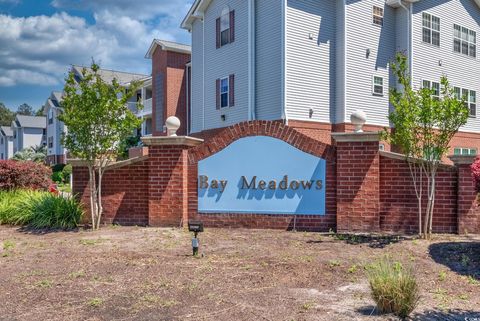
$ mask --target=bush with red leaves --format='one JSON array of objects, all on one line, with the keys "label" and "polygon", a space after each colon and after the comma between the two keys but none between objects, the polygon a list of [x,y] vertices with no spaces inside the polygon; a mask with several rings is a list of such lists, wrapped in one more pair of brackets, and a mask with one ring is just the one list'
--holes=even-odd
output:
[{"label": "bush with red leaves", "polygon": [[471,170],[472,172],[472,176],[475,183],[476,191],[479,192],[480,192],[480,157],[477,157],[472,165],[470,165]]},{"label": "bush with red leaves", "polygon": [[28,161],[0,160],[0,190],[22,189],[47,190],[52,183],[51,178],[50,179],[52,173],[50,168],[42,164]]}]

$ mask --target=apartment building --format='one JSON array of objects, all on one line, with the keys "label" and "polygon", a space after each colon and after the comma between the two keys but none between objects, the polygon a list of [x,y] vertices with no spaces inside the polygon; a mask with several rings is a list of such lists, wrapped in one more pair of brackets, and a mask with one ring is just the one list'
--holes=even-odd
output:
[{"label": "apartment building", "polygon": [[441,76],[446,75],[460,97],[466,97],[470,110],[470,119],[452,141],[452,153],[475,153],[480,147],[480,121],[477,109],[477,94],[480,90],[480,63],[477,56],[477,34],[480,30],[480,0],[268,0],[196,0],[182,23],[182,27],[191,32],[192,42],[191,81],[189,132],[196,135],[249,120],[281,121],[316,139],[330,143],[330,132],[351,130],[350,115],[359,108],[368,114],[367,129],[377,130],[390,125],[387,118],[390,108],[388,89],[397,85],[391,71],[391,62],[397,52],[404,52],[408,58],[413,87],[427,86],[439,93]]},{"label": "apartment building", "polygon": [[34,116],[16,115],[15,119],[16,120],[12,121],[11,129],[13,133],[13,154],[24,149],[32,147],[42,146],[46,144],[46,117]]},{"label": "apartment building", "polygon": [[11,128],[12,127],[5,126],[1,126],[0,129],[0,160],[5,160],[10,159],[13,155],[13,132]]}]

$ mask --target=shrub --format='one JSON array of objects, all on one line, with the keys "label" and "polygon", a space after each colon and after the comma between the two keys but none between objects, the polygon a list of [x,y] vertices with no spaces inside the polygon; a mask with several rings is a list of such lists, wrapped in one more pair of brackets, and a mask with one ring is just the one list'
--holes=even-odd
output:
[{"label": "shrub", "polygon": [[474,163],[470,165],[470,166],[472,173],[473,180],[474,180],[477,193],[480,192],[480,157],[477,157],[474,162]]},{"label": "shrub", "polygon": [[0,224],[21,225],[27,225],[32,229],[51,228],[68,229],[76,227],[80,221],[84,213],[82,208],[78,201],[71,197],[57,196],[47,192],[20,190],[14,190],[12,191],[0,191]]},{"label": "shrub", "polygon": [[367,274],[373,299],[376,303],[378,310],[383,313],[392,313],[400,317],[405,318],[414,310],[418,303],[419,297],[419,291],[416,279],[411,269],[406,269],[398,262],[394,262],[388,258],[383,259],[371,265],[367,270]]},{"label": "shrub", "polygon": [[72,165],[70,164],[66,164],[68,165],[65,165],[62,171],[63,178],[65,183],[68,183],[70,181],[70,177],[73,171]]},{"label": "shrub", "polygon": [[58,196],[48,193],[43,193],[40,197],[32,200],[32,205],[30,221],[28,222],[28,226],[34,229],[50,228],[69,229],[77,227],[77,226],[80,221],[83,214],[83,210],[77,200],[72,197]]},{"label": "shrub", "polygon": [[54,172],[52,175],[52,180],[56,183],[62,183],[64,178],[63,177],[63,176],[62,172]]},{"label": "shrub", "polygon": [[64,169],[65,165],[66,164],[56,164],[51,166],[52,172],[60,172]]},{"label": "shrub", "polygon": [[11,191],[0,191],[0,224],[21,225],[25,225],[29,223],[31,216],[34,200],[39,198],[43,193],[38,191],[24,190],[13,190]]},{"label": "shrub", "polygon": [[52,182],[50,178],[51,174],[51,170],[42,164],[29,161],[0,160],[0,190],[25,189],[41,189],[45,190],[50,186]]}]

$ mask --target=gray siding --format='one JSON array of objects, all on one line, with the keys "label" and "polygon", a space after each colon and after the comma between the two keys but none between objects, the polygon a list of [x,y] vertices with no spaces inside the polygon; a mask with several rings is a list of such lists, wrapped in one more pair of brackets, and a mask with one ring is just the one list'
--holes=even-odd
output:
[{"label": "gray siding", "polygon": [[263,120],[274,120],[281,119],[282,115],[282,31],[282,1],[276,0],[261,0],[256,2],[256,16],[255,20],[256,24],[256,55],[255,59],[256,63],[256,72],[255,76],[256,88],[256,118]]},{"label": "gray siding", "polygon": [[[293,119],[326,122],[333,122],[333,117],[335,90],[335,47],[336,7],[335,0],[325,0],[321,1],[311,0],[287,0],[287,13],[286,44],[287,48],[286,59],[286,105],[288,118]],[[310,116],[310,109],[314,111]]]},{"label": "gray siding", "polygon": [[[204,41],[205,49],[205,76],[204,80],[205,110],[205,129],[209,129],[228,126],[239,122],[248,120],[248,5],[246,0],[213,0],[206,11],[204,20],[205,26],[205,37]],[[220,48],[216,49],[216,19],[220,16],[223,9],[227,4],[230,10],[235,10],[235,41]],[[216,109],[216,79],[230,76],[230,74],[235,74],[235,106],[223,108],[219,110]],[[221,115],[226,115],[226,121],[221,121]]]},{"label": "gray siding", "polygon": [[[389,65],[395,54],[396,45],[395,36],[395,9],[387,6],[383,0],[347,0],[347,21],[348,47],[346,51],[347,58],[346,110],[345,121],[350,123],[350,116],[356,109],[362,109],[368,114],[368,124],[388,126],[388,119],[389,105],[388,90],[390,78]],[[376,96],[372,94],[373,76],[379,76],[384,78],[384,96]],[[384,27],[373,24],[372,12],[374,5],[384,8]],[[366,49],[370,49],[370,54],[367,59]]]},{"label": "gray siding", "polygon": [[[415,86],[420,86],[422,79],[434,81],[439,81],[442,74],[447,75],[452,86],[456,86],[477,91],[477,102],[480,94],[480,83],[478,80],[480,73],[480,65],[479,61],[480,57],[479,42],[480,30],[479,26],[480,20],[480,10],[473,0],[424,0],[413,5],[413,48],[414,52],[413,75],[413,81]],[[477,31],[477,58],[475,59],[453,52],[453,45],[454,23]],[[439,17],[440,19],[440,47],[436,47],[422,42],[422,13],[424,11]],[[470,118],[467,125],[460,130],[474,132],[480,131],[480,110],[477,105],[477,118]],[[439,63],[441,60],[441,67]]]},{"label": "gray siding", "polygon": [[203,92],[204,88],[203,83],[203,24],[200,20],[196,20],[192,27],[192,65],[191,70],[192,74],[191,89],[191,124],[190,131],[194,133],[199,132],[203,130]]}]

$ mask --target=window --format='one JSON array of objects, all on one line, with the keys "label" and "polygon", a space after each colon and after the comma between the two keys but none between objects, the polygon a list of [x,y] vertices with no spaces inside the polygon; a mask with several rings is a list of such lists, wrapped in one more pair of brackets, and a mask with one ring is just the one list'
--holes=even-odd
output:
[{"label": "window", "polygon": [[228,107],[229,103],[229,79],[227,76],[226,78],[222,78],[220,81],[220,106],[221,108]]},{"label": "window", "polygon": [[466,148],[456,147],[458,148],[454,148],[454,155],[473,155],[471,156],[477,155],[477,149],[473,148]]},{"label": "window", "polygon": [[223,46],[229,43],[230,35],[229,36],[230,26],[230,13],[228,9],[224,9],[222,12],[222,15],[220,19],[220,23],[221,41],[221,46]]},{"label": "window", "polygon": [[374,95],[383,96],[384,92],[383,79],[383,77],[375,76],[373,78],[373,93]]},{"label": "window", "polygon": [[4,142],[3,136],[0,140],[0,144],[2,144],[3,146]]},{"label": "window", "polygon": [[456,24],[454,24],[454,51],[474,58],[476,57],[476,32],[474,31]]},{"label": "window", "polygon": [[14,137],[16,140],[17,136],[17,132],[18,131],[14,130]]},{"label": "window", "polygon": [[384,16],[384,9],[376,6],[373,6],[373,23],[377,25],[383,26]]},{"label": "window", "polygon": [[48,124],[53,124],[53,111],[51,108],[48,113]]},{"label": "window", "polygon": [[440,83],[436,82],[432,82],[427,80],[423,80],[422,83],[422,88],[430,89],[432,92],[432,98],[436,99],[434,100],[439,100],[440,96]]},{"label": "window", "polygon": [[53,148],[53,136],[49,137],[48,138],[48,148]]},{"label": "window", "polygon": [[228,7],[225,7],[222,11],[220,17],[216,21],[216,43],[217,49],[227,44],[234,42],[234,23],[235,13],[234,11],[230,11]]},{"label": "window", "polygon": [[475,118],[476,114],[476,91],[470,90],[463,88],[458,87],[454,87],[454,93],[456,98],[460,100],[465,100],[465,106],[469,108],[470,116]]},{"label": "window", "polygon": [[423,34],[422,39],[423,37],[423,42],[431,44],[436,46],[440,46],[440,18],[437,17],[427,13],[423,13],[423,26],[422,30]]}]

